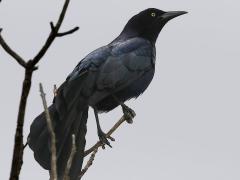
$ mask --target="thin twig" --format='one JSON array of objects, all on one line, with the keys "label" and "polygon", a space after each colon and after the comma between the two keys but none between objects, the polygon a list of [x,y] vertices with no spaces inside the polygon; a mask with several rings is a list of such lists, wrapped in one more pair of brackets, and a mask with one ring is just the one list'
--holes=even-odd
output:
[{"label": "thin twig", "polygon": [[76,27],[72,29],[64,32],[58,33],[57,32],[57,37],[60,37],[68,35],[73,33],[78,30],[79,30],[79,27]]},{"label": "thin twig", "polygon": [[28,142],[26,142],[23,147],[24,150],[28,145]]},{"label": "thin twig", "polygon": [[56,83],[53,88],[53,93],[55,98],[57,95],[57,88]]},{"label": "thin twig", "polygon": [[70,155],[68,160],[67,163],[64,173],[64,177],[63,180],[70,180],[69,174],[72,164],[73,159],[77,150],[76,149],[75,135],[73,133],[72,138],[72,147]]},{"label": "thin twig", "polygon": [[1,34],[2,30],[1,28],[0,31],[0,43],[4,50],[16,60],[21,66],[25,68],[26,67],[26,63],[24,59],[9,47],[10,46],[6,43]]},{"label": "thin twig", "polygon": [[53,180],[57,180],[57,165],[56,148],[56,138],[52,123],[51,119],[46,100],[44,91],[41,82],[39,85],[41,98],[43,103],[44,109],[46,116],[48,130],[51,138],[51,166],[50,179]]},{"label": "thin twig", "polygon": [[76,27],[72,29],[65,32],[60,32],[62,33],[56,32],[56,29],[53,23],[54,22],[50,22],[50,24],[51,30],[55,32],[56,33],[56,37],[60,37],[68,35],[73,33],[78,30],[79,30],[79,27]]},{"label": "thin twig", "polygon": [[[119,128],[122,123],[126,121],[126,119],[124,115],[123,115],[117,123],[107,132],[106,137],[109,138],[113,133],[114,132]],[[89,149],[84,152],[84,157],[88,155],[96,149],[100,147],[101,145],[102,147],[102,144],[99,140],[96,144]]]},{"label": "thin twig", "polygon": [[79,176],[81,179],[82,177],[92,165],[95,158],[97,151],[98,153],[98,148],[96,148],[92,153],[87,163],[83,169],[82,170]]}]

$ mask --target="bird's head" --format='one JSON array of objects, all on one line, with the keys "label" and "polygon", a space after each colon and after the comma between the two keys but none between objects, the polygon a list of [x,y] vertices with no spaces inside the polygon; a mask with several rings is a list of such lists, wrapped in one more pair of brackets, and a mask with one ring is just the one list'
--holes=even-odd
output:
[{"label": "bird's head", "polygon": [[139,13],[131,18],[126,25],[120,35],[121,39],[122,38],[143,37],[149,40],[153,43],[155,43],[158,36],[158,35],[166,23],[170,20],[174,18],[187,13],[188,12],[182,11],[171,11],[167,12],[157,9],[153,8],[149,8]]}]

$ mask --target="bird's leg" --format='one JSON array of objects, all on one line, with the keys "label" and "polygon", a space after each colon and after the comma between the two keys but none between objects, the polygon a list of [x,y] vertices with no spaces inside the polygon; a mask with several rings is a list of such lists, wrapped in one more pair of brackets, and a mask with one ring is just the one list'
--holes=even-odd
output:
[{"label": "bird's leg", "polygon": [[122,102],[114,95],[112,95],[115,100],[121,105],[124,116],[126,120],[130,125],[131,123],[132,125],[133,121],[132,119],[136,116],[136,113],[133,111],[135,110],[133,110]]},{"label": "bird's leg", "polygon": [[99,139],[102,144],[102,148],[105,149],[105,144],[109,146],[110,147],[112,147],[109,141],[107,140],[110,139],[111,141],[115,141],[113,140],[115,139],[110,136],[106,136],[108,135],[104,133],[101,128],[98,115],[97,109],[94,107],[93,110],[94,108],[95,119],[96,117],[97,130]]}]

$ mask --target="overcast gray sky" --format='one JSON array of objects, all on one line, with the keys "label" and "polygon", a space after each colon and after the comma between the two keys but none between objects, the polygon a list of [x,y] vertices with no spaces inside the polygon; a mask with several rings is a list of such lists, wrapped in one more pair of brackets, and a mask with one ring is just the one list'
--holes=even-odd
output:
[{"label": "overcast gray sky", "polygon": [[[240,110],[240,86],[239,82],[240,50],[240,26],[239,22],[240,16],[239,8],[240,4],[238,0],[158,0],[123,0],[119,1],[107,0],[96,1],[92,0],[84,1],[72,0],[61,30],[67,30],[77,25],[81,28],[76,34],[57,39],[39,64],[39,70],[34,73],[32,87],[27,107],[24,131],[25,141],[31,122],[43,110],[37,84],[43,82],[48,102],[52,100],[52,84],[60,85],[80,60],[91,51],[110,42],[118,35],[129,18],[143,9],[153,7],[165,10],[182,10],[189,11],[189,14],[176,18],[166,25],[159,37],[156,45],[157,53],[156,73],[153,82],[145,93],[139,99],[126,103],[135,110],[137,114],[133,125],[125,125],[114,134],[116,142],[112,143],[113,149],[100,150],[92,167],[84,178],[88,180],[98,179],[133,180],[160,179],[170,180],[240,180],[240,174]],[[6,41],[20,54],[27,59],[33,57],[43,44],[50,30],[49,21],[55,21],[64,1],[50,0],[35,1],[31,0],[4,0],[0,5],[0,25],[3,29],[3,35]],[[16,119],[24,70],[0,48],[0,112],[1,116],[0,137],[1,146],[0,151],[0,179],[7,179],[9,175]],[[48,179],[48,172],[44,170],[35,162],[32,152],[27,148],[24,155],[24,163],[20,179],[28,180],[32,179],[39,180]],[[121,110],[117,109],[112,112],[100,116],[104,130],[108,130],[121,116]],[[88,124],[88,147],[97,140],[95,120],[91,109]]]}]

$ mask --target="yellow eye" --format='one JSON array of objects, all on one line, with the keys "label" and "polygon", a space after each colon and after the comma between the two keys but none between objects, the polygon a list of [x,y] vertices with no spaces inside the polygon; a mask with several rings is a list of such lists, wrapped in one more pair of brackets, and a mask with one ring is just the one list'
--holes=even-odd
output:
[{"label": "yellow eye", "polygon": [[154,13],[151,13],[151,16],[154,17],[156,16],[156,13],[152,12]]}]

